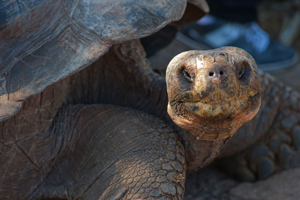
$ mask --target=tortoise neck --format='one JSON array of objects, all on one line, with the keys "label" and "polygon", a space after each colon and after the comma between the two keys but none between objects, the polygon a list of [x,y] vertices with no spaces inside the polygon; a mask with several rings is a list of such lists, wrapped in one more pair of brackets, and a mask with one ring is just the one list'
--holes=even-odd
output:
[{"label": "tortoise neck", "polygon": [[185,146],[188,165],[192,170],[206,165],[211,162],[214,157],[218,154],[219,149],[223,146],[225,139],[217,142],[203,141],[197,141],[195,137],[187,131],[177,126],[171,119],[167,112],[168,98],[165,79],[152,70],[141,45],[139,40],[127,42],[120,44],[114,45],[107,54],[103,56],[97,61],[87,68],[69,78],[71,83],[70,94],[70,103],[75,104],[110,104],[138,109],[155,116],[163,120],[176,131]]},{"label": "tortoise neck", "polygon": [[74,104],[110,104],[138,109],[170,122],[170,118],[166,112],[167,104],[167,97],[166,84],[164,78],[154,72],[151,68],[148,60],[142,46],[138,40],[133,40],[135,41],[126,42],[112,46],[110,50],[97,61],[86,68],[70,77],[70,96],[69,103]]},{"label": "tortoise neck", "polygon": [[[197,140],[197,137],[188,130],[184,130],[179,127],[178,133],[180,137],[183,141],[183,143],[185,147],[186,160],[187,164],[187,170],[188,172],[192,171],[196,171],[196,170],[204,167],[211,163],[214,159],[218,156],[221,149],[225,144],[228,138],[225,138],[213,141],[214,140]],[[200,134],[207,134],[204,132]]]}]

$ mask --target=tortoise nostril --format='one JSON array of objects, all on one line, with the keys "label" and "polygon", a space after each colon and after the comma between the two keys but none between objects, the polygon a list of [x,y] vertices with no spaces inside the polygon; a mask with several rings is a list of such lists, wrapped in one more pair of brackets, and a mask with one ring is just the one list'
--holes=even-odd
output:
[{"label": "tortoise nostril", "polygon": [[214,74],[214,72],[209,72],[209,76],[213,76]]},{"label": "tortoise nostril", "polygon": [[223,75],[225,73],[222,71],[220,71],[220,75]]}]

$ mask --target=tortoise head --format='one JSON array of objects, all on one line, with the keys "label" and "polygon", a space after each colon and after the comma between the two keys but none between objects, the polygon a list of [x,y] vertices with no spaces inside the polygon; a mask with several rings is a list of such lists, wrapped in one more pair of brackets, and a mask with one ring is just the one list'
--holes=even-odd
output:
[{"label": "tortoise head", "polygon": [[168,103],[168,112],[173,121],[179,126],[190,131],[198,140],[210,140],[214,141],[226,138],[231,137],[242,124],[252,119],[258,111],[261,103],[261,85],[257,66],[254,60],[248,53],[241,49],[233,47],[225,47],[207,51],[190,51],[181,53],[172,59],[168,66],[166,79],[169,102]]}]

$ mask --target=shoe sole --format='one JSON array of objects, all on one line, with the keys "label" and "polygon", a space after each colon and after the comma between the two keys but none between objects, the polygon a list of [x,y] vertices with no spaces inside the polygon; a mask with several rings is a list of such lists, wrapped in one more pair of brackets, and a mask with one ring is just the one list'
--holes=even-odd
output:
[{"label": "shoe sole", "polygon": [[298,53],[295,52],[294,56],[288,60],[283,61],[279,62],[264,64],[259,64],[258,67],[261,70],[265,72],[272,73],[277,73],[282,72],[294,66],[299,60],[299,58]]}]

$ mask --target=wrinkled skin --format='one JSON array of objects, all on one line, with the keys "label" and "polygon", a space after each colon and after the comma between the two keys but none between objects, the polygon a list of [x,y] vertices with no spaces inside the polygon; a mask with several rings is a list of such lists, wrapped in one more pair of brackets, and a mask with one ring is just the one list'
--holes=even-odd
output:
[{"label": "wrinkled skin", "polygon": [[[168,116],[167,111],[168,101],[165,80],[151,70],[139,41],[133,41],[119,45],[115,45],[110,52],[86,69],[48,88],[42,93],[29,99],[18,114],[0,124],[2,132],[1,144],[4,144],[1,157],[1,199],[30,199],[53,198],[84,199],[136,199],[140,198],[169,199],[182,199],[184,190],[185,174],[187,170],[191,171],[209,164],[218,154],[220,149],[232,134],[232,128],[224,129],[224,126],[231,125],[236,128],[241,121],[230,117],[223,122],[215,123],[207,119],[207,128],[187,130],[175,125],[171,119],[178,116]],[[248,119],[255,114],[259,105],[259,96],[249,93],[249,105],[236,110],[237,115],[243,114],[245,109],[249,111]],[[208,109],[206,117],[200,116],[198,111],[189,110],[190,114],[200,119],[216,117],[226,115],[218,114],[213,117]],[[168,66],[176,70],[170,70],[170,76],[178,75],[178,62],[172,63]],[[169,96],[175,95],[178,85],[168,86]],[[256,75],[256,64],[247,58],[242,58],[250,63],[251,70]],[[227,61],[227,67],[233,73],[239,65],[233,65],[231,61]],[[197,138],[206,133],[210,135],[215,134],[214,140]],[[198,97],[203,89],[196,90],[190,89],[191,93]],[[218,137],[219,133],[226,133],[227,137]],[[180,115],[181,110],[170,107]],[[198,98],[190,99],[197,104]],[[203,121],[196,122],[200,128]],[[199,52],[199,58],[206,52]],[[182,110],[183,115],[189,106]],[[238,54],[234,50],[229,54]],[[236,115],[228,112],[228,116]],[[215,68],[214,64],[207,67]],[[259,94],[259,88],[254,93]],[[227,52],[223,48],[220,52]],[[211,82],[208,76],[207,83]],[[254,88],[249,87],[249,92]],[[216,63],[221,62],[216,59]]]}]

